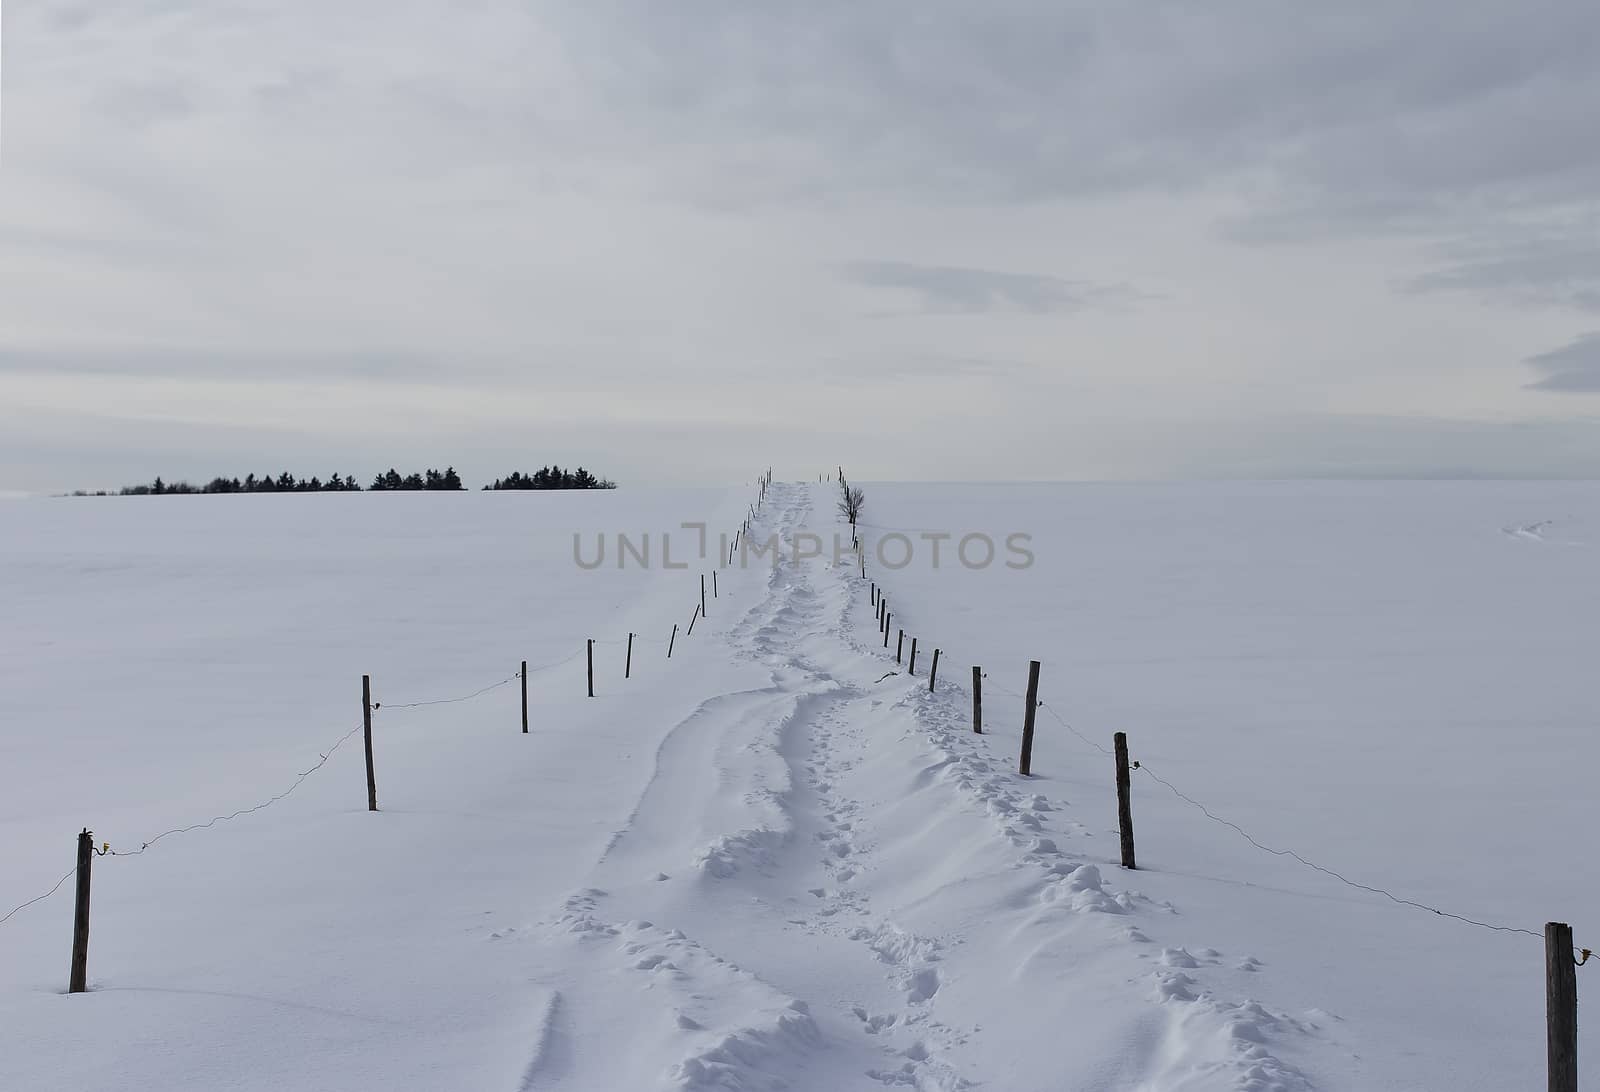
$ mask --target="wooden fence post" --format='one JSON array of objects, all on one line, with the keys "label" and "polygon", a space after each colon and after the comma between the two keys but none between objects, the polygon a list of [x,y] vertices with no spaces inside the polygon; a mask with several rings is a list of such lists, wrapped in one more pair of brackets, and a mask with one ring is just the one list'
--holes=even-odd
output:
[{"label": "wooden fence post", "polygon": [[1545,925],[1546,1000],[1547,1004],[1547,1070],[1548,1092],[1577,1092],[1577,1041],[1575,961],[1571,928],[1569,924],[1552,922]]},{"label": "wooden fence post", "polygon": [[712,573],[712,584],[713,598],[719,597],[717,575],[715,569]]},{"label": "wooden fence post", "polygon": [[521,663],[521,708],[522,730],[523,734],[529,734],[528,710],[527,675],[527,663],[524,659]]},{"label": "wooden fence post", "polygon": [[1116,769],[1116,784],[1120,838],[1121,862],[1123,867],[1131,870],[1136,868],[1135,848],[1131,808],[1131,785],[1126,732],[1114,733],[1114,758]]},{"label": "wooden fence post", "polygon": [[903,656],[904,634],[903,627],[898,632],[896,647],[896,662],[899,663],[903,662]]},{"label": "wooden fence post", "polygon": [[910,653],[908,668],[908,675],[914,675],[915,669],[915,664],[917,653],[918,641],[917,637],[913,636]]},{"label": "wooden fence post", "polygon": [[672,653],[675,642],[676,634],[678,630],[678,624],[674,623],[672,633],[669,639],[669,647],[667,651],[667,658],[671,658]]},{"label": "wooden fence post", "polygon": [[935,682],[940,652],[939,648],[935,648],[931,664],[928,689],[930,693],[934,691]]},{"label": "wooden fence post", "polygon": [[1021,775],[1028,776],[1031,772],[1031,753],[1033,743],[1040,663],[1039,661],[1030,661],[1019,769]]},{"label": "wooden fence post", "polygon": [[593,657],[594,639],[591,638],[586,640],[587,662],[588,697],[594,698],[594,672]]},{"label": "wooden fence post", "polygon": [[972,669],[973,676],[972,685],[972,713],[973,733],[982,735],[981,694],[981,681],[982,675],[981,668],[975,665]]},{"label": "wooden fence post", "polygon": [[625,659],[625,679],[631,678],[631,654],[634,634],[630,631],[627,636],[627,643]]},{"label": "wooden fence post", "polygon": [[690,623],[687,631],[687,635],[692,635],[692,631],[696,620],[700,615],[700,608],[697,606]]},{"label": "wooden fence post", "polygon": [[870,583],[870,602],[875,606],[877,602],[877,589],[874,581]]},{"label": "wooden fence post", "polygon": [[77,839],[76,896],[69,988],[69,994],[86,992],[92,860],[94,855],[92,833],[84,828]]},{"label": "wooden fence post", "polygon": [[362,675],[363,723],[366,771],[369,813],[378,811],[376,793],[371,724],[372,726],[372,706],[370,696],[370,675]]},{"label": "wooden fence post", "polygon": [[700,612],[702,616],[706,615],[706,594],[705,575],[702,573],[700,584],[700,604],[701,610]]},{"label": "wooden fence post", "polygon": [[883,633],[883,645],[886,650],[888,646],[890,624],[892,620],[892,613],[886,612]]}]

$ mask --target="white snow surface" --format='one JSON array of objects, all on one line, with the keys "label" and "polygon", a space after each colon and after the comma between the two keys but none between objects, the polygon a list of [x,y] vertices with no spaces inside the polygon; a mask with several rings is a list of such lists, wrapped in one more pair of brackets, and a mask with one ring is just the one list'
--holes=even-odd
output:
[{"label": "white snow surface", "polygon": [[[0,504],[0,915],[48,889],[70,869],[80,827],[115,851],[95,860],[88,994],[66,994],[73,882],[0,924],[0,1089],[929,1090],[1500,1089],[1540,1086],[1544,1059],[1543,941],[1406,907],[1252,844],[1149,777],[1154,773],[1267,846],[1450,913],[1538,933],[1547,919],[1572,922],[1579,945],[1600,935],[1593,658],[1600,641],[1595,483],[1267,483],[1215,485],[865,485],[867,574],[831,559],[719,566],[717,535],[739,526],[755,490],[23,499]],[[756,536],[838,531],[834,484],[774,484],[756,518]],[[1129,734],[1140,869],[1119,867],[1110,741]],[[573,532],[652,534],[652,567],[574,564]],[[1032,567],[965,569],[953,544],[966,533],[1031,535]],[[1032,777],[1015,773],[1028,660],[1043,662]],[[367,812],[360,731],[360,674],[372,674],[379,813]],[[919,646],[915,676],[878,634],[869,579]],[[1580,1012],[1581,1078],[1600,1080],[1600,1036]],[[894,531],[916,546],[912,563],[892,570],[874,555]],[[280,794],[327,754],[326,762],[270,807],[144,843]],[[971,733],[972,665],[984,668],[984,735]],[[530,733],[522,734],[515,671],[530,661]],[[715,569],[717,592],[689,635],[701,574]],[[596,697],[585,697],[584,639],[596,637]],[[703,561],[682,521],[705,521],[712,541]],[[925,533],[949,533],[936,569]]]}]

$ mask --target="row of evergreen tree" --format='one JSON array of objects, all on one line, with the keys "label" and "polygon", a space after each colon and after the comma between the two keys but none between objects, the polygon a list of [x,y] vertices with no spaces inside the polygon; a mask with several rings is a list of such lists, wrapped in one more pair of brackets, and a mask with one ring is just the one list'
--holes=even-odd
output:
[{"label": "row of evergreen tree", "polygon": [[[277,476],[249,474],[245,479],[216,477],[202,486],[183,481],[168,482],[158,477],[151,483],[126,486],[114,493],[125,496],[184,494],[209,494],[361,491],[361,487],[351,475],[298,479],[288,471]],[[485,490],[518,489],[614,489],[616,483],[595,476],[581,467],[572,472],[551,465],[528,476],[518,471],[481,488]],[[393,468],[375,477],[367,491],[459,491],[466,488],[453,466],[442,471],[429,467],[424,472],[402,475]],[[78,490],[74,496],[112,496],[111,490],[92,491]]]},{"label": "row of evergreen tree", "polygon": [[287,471],[275,477],[269,474],[259,476],[251,474],[243,479],[218,477],[198,486],[184,481],[166,482],[159,476],[151,483],[123,487],[117,492],[121,495],[211,494],[346,491],[359,491],[360,487],[352,476],[334,475],[325,480],[314,476],[308,479],[298,479]]},{"label": "row of evergreen tree", "polygon": [[529,475],[517,472],[483,487],[484,490],[542,490],[565,489],[615,489],[615,482],[597,477],[582,467],[569,471],[556,466],[547,466]]},{"label": "row of evergreen tree", "polygon": [[370,491],[458,491],[464,489],[461,479],[453,467],[449,467],[443,472],[430,468],[423,473],[414,473],[402,476],[393,468],[377,476],[369,487]]}]

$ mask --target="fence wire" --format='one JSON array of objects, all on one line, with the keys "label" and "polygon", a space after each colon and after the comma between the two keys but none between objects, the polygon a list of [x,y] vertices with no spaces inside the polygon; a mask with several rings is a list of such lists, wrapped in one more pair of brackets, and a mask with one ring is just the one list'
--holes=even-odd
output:
[{"label": "fence wire", "polygon": [[1411,899],[1400,897],[1385,889],[1351,880],[1340,873],[1310,860],[1293,850],[1275,848],[1264,844],[1236,823],[1217,815],[1198,801],[1182,792],[1143,763],[1135,762],[1133,766],[1167,789],[1175,796],[1197,809],[1210,820],[1231,829],[1255,848],[1272,855],[1291,858],[1306,867],[1328,876],[1352,888],[1382,896],[1397,904],[1430,912],[1436,915],[1488,930],[1528,935],[1543,938],[1542,932],[1524,928],[1484,922]]},{"label": "fence wire", "polygon": [[325,766],[335,752],[357,732],[362,730],[363,725],[358,724],[340,737],[325,753],[321,753],[318,761],[300,774],[288,788],[258,804],[224,815],[216,816],[205,822],[165,831],[144,842],[139,850],[126,852],[110,850],[112,856],[139,856],[157,842],[169,836],[212,827],[217,824],[260,811],[280,801],[290,795],[313,773]]},{"label": "fence wire", "polygon": [[0,918],[0,924],[2,924],[18,912],[43,900],[54,894],[65,882],[75,874],[76,866],[64,875],[47,891],[19,905]]},{"label": "fence wire", "polygon": [[[326,752],[321,753],[317,762],[297,776],[293,783],[284,790],[255,805],[226,814],[213,817],[207,821],[165,831],[143,842],[138,850],[120,851],[113,848],[97,851],[97,855],[128,857],[141,855],[156,843],[169,836],[212,827],[219,823],[260,811],[280,801],[294,792],[310,775],[323,767],[342,744],[363,728],[358,724],[336,740]],[[44,900],[55,893],[76,871],[76,866],[45,892],[19,905],[0,918],[1,925],[21,910]]]},{"label": "fence wire", "polygon": [[[1543,938],[1543,932],[1533,929],[1485,921],[1401,896],[1383,888],[1352,880],[1338,871],[1319,864],[1293,850],[1276,848],[1262,842],[1239,825],[1218,815],[1140,762],[1132,762],[1132,767],[1141,771],[1175,796],[1198,810],[1208,819],[1232,830],[1256,849],[1275,856],[1290,858],[1305,867],[1327,876],[1353,889],[1381,896],[1398,905],[1416,909],[1485,930]],[[1082,743],[1107,757],[1114,756],[1113,750],[1086,735],[1046,701],[1036,698],[1037,707],[1043,709]],[[979,670],[984,692],[995,692],[1027,702],[1026,694],[992,681],[988,672]],[[1574,948],[1574,959],[1580,967],[1586,963],[1589,950]],[[959,691],[965,690],[958,676],[951,681],[949,689]],[[957,658],[941,646],[941,658],[948,661]],[[886,588],[878,584],[879,597],[887,594]],[[879,680],[898,673],[892,671]]]},{"label": "fence wire", "polygon": [[[358,724],[336,740],[328,750],[319,754],[319,760],[296,777],[286,789],[255,805],[211,818],[207,821],[165,831],[143,842],[138,850],[120,851],[110,848],[96,850],[96,854],[124,857],[139,856],[161,840],[177,834],[212,828],[217,824],[261,811],[279,802],[294,792],[313,773],[325,766],[338,749],[364,726]],[[418,708],[469,701],[523,678],[524,671],[520,664],[518,670],[506,677],[466,694],[454,697],[399,703],[372,702],[372,711]],[[62,887],[77,872],[75,866],[44,892],[16,906],[0,918],[1,925],[21,911],[47,899]],[[589,652],[586,646],[566,656],[546,663],[526,665],[526,675],[547,671],[574,661]],[[659,646],[669,645],[669,640],[650,639],[633,632],[630,636],[634,645]],[[594,644],[610,646],[627,645],[629,637],[617,639],[594,639]],[[752,505],[749,512],[752,518],[756,515],[757,505]],[[608,614],[614,613],[625,599],[612,607]]]}]

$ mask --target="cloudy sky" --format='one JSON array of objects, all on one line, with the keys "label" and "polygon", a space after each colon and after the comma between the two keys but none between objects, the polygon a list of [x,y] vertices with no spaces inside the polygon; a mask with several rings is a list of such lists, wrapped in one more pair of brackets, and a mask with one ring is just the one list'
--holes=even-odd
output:
[{"label": "cloudy sky", "polygon": [[1318,4],[892,0],[780,4],[650,0],[319,0],[9,0],[3,10],[0,128],[0,488],[47,490],[286,468],[302,474],[455,464],[471,482],[550,461],[582,463],[626,483],[740,479],[768,461],[794,476],[844,463],[859,478],[1110,478],[1272,476],[1600,476],[1600,8],[1583,0]]}]

